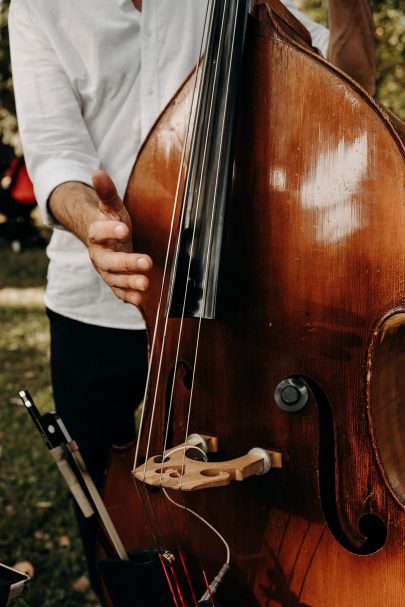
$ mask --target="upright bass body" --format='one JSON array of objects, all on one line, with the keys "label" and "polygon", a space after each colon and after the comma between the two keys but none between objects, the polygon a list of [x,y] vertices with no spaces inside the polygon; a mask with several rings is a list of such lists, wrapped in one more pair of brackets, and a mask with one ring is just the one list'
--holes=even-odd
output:
[{"label": "upright bass body", "polygon": [[[404,149],[393,128],[372,100],[352,81],[290,36],[293,27],[278,16],[277,2],[260,5],[249,26],[236,137],[232,191],[228,205],[216,320],[168,319],[165,341],[158,332],[152,358],[151,380],[146,409],[156,403],[151,440],[152,453],[161,454],[166,430],[170,446],[183,442],[191,394],[190,431],[218,437],[221,460],[230,460],[257,446],[282,453],[283,468],[229,486],[194,492],[183,500],[173,491],[169,496],[206,518],[230,542],[231,566],[216,594],[222,606],[401,607],[404,594],[404,455],[400,434],[405,383],[401,370],[405,357],[405,232]],[[189,79],[160,117],[137,159],[125,199],[133,221],[137,249],[152,254],[155,264],[143,312],[152,333],[156,317],[165,315],[159,307],[161,281],[167,287],[163,271],[193,83]],[[148,493],[147,504],[159,520],[166,546],[180,543],[188,561],[203,562],[211,579],[224,561],[224,547],[215,534],[194,517],[166,500],[161,493]],[[151,531],[136,497],[130,507],[133,520],[126,538],[129,548],[152,545]],[[196,593],[204,591],[203,579],[195,567]]]}]

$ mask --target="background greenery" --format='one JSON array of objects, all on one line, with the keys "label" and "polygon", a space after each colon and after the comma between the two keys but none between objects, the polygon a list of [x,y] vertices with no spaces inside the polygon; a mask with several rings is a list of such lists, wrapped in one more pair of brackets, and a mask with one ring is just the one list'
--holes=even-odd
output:
[{"label": "background greenery", "polygon": [[0,150],[0,166],[6,166],[9,160],[16,151],[19,155],[21,151],[17,131],[17,122],[15,114],[15,107],[12,84],[9,48],[7,23],[9,0],[0,0],[0,137],[1,141]]},{"label": "background greenery", "polygon": [[[373,0],[372,2],[376,32],[377,82],[377,89],[376,96],[381,102],[405,121],[405,0]],[[315,20],[327,25],[328,21],[327,12],[327,0],[295,0],[297,5]]]},{"label": "background greenery", "polygon": [[[34,577],[29,590],[23,597],[13,601],[13,607],[88,607],[95,604],[95,599],[89,590],[69,497],[50,457],[17,395],[20,389],[28,388],[35,398],[42,412],[52,408],[48,359],[49,342],[47,321],[41,301],[41,291],[45,282],[46,262],[44,249],[23,250],[20,256],[12,253],[7,243],[0,241],[0,532],[0,561],[10,565],[27,561],[22,567],[34,567]],[[405,0],[374,0],[378,70],[377,97],[405,120],[405,73],[404,60],[405,38]],[[9,1],[0,2],[0,169],[5,167],[14,153],[20,153],[11,77],[7,27],[7,13]],[[296,0],[298,4],[316,20],[327,23],[327,0]]]}]

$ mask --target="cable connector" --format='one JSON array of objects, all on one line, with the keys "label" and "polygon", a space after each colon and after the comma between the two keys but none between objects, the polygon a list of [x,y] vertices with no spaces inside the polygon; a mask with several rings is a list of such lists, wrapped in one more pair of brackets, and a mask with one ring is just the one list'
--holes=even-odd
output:
[{"label": "cable connector", "polygon": [[225,563],[209,586],[209,589],[207,589],[199,601],[206,601],[210,599],[213,594],[217,591],[218,587],[222,580],[224,576],[230,568],[230,565],[227,563]]}]

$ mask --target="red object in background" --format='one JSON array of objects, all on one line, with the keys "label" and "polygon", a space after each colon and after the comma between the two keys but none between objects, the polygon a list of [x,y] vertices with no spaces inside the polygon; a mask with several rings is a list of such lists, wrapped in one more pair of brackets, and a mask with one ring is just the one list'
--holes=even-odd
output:
[{"label": "red object in background", "polygon": [[26,169],[24,158],[20,158],[14,158],[3,175],[0,182],[0,214],[4,216],[4,220],[0,220],[0,237],[10,243],[13,251],[17,253],[21,251],[22,247],[29,243],[36,246],[46,246],[46,241],[41,235],[31,216],[32,211],[36,208],[36,201],[33,186]]},{"label": "red object in background", "polygon": [[16,202],[22,204],[34,204],[36,203],[34,191],[32,183],[28,175],[24,159],[22,158],[16,158],[12,160],[9,167],[6,172],[6,176],[11,177],[10,194],[11,198]]}]

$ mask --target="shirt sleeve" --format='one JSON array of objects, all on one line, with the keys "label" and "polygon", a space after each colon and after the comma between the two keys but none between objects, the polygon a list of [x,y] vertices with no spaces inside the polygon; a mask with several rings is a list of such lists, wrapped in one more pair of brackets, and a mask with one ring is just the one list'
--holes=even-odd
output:
[{"label": "shirt sleeve", "polygon": [[296,7],[293,0],[281,0],[283,3],[294,16],[297,19],[304,25],[311,35],[313,45],[320,50],[324,57],[328,57],[329,37],[329,30],[322,25],[315,22]]},{"label": "shirt sleeve", "polygon": [[52,227],[56,225],[47,207],[47,201],[52,191],[63,182],[77,181],[90,185],[92,173],[100,168],[100,161],[82,116],[80,103],[54,49],[25,0],[13,0],[10,7],[9,20],[10,45],[13,81],[19,130],[28,172],[33,183],[36,197],[44,222]]}]

